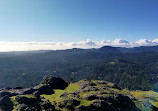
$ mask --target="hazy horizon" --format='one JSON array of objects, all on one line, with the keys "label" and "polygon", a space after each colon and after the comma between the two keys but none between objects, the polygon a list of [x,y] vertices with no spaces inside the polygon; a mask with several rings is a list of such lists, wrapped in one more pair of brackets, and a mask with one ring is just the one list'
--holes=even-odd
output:
[{"label": "hazy horizon", "polygon": [[130,48],[134,47],[145,46],[154,46],[158,45],[158,38],[151,40],[143,39],[137,40],[139,41],[132,42],[118,38],[113,41],[108,40],[96,41],[89,40],[76,42],[16,42],[0,41],[0,52],[18,51],[26,51],[43,50],[60,50],[76,48],[86,49],[93,48],[99,48],[105,46],[122,47]]},{"label": "hazy horizon", "polygon": [[154,0],[146,1],[142,0],[138,1],[139,0],[126,1],[128,0],[119,0],[117,1],[113,0],[107,1],[109,0],[81,0],[77,1],[71,0],[62,1],[56,0],[49,0],[45,1],[41,0],[24,0],[26,1],[17,0],[11,1],[1,0],[0,3],[0,51],[15,51],[38,50],[54,50],[59,49],[82,48],[98,48],[106,45],[111,46],[130,47],[145,46],[149,46],[158,45],[158,16],[157,12],[158,8],[158,1]]}]

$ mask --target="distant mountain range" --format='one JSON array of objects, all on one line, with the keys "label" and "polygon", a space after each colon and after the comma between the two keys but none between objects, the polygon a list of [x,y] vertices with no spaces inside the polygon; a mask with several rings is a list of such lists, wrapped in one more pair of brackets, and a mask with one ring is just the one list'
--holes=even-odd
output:
[{"label": "distant mountain range", "polygon": [[158,46],[143,46],[130,48],[120,47],[104,46],[100,48],[84,49],[77,48],[62,50],[45,50],[29,51],[18,51],[4,52],[0,52],[0,55],[18,55],[16,56],[22,55],[35,54],[39,53],[52,52],[72,52],[70,53],[78,51],[81,52],[99,52],[114,53],[132,53],[147,52],[158,52]]}]

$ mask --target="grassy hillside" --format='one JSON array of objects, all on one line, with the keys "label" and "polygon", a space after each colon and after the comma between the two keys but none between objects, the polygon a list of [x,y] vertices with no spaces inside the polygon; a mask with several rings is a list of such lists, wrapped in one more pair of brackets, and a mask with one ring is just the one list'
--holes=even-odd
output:
[{"label": "grassy hillside", "polygon": [[[48,95],[44,94],[40,95],[40,100],[38,100],[36,96],[33,94],[21,95],[17,95],[20,96],[26,97],[30,99],[34,99],[34,101],[40,104],[43,102],[49,101],[51,105],[55,107],[55,110],[68,111],[74,111],[72,110],[79,111],[77,110],[84,111],[90,111],[90,109],[98,110],[100,111],[105,110],[101,108],[107,108],[107,111],[121,109],[121,111],[153,111],[158,110],[158,93],[153,91],[144,91],[138,90],[134,91],[130,91],[126,89],[121,89],[116,85],[113,83],[104,81],[94,80],[81,80],[81,81],[74,83],[70,83],[64,90],[58,89],[54,89],[55,93],[53,94]],[[12,96],[11,98],[10,96],[12,103],[13,101],[13,111],[17,111],[20,106],[22,104],[18,102],[16,98],[17,96]],[[32,102],[30,103],[25,103],[29,108],[34,107],[38,106],[37,105],[37,104]],[[96,102],[98,102],[97,105],[96,107]],[[105,107],[103,106],[108,105]],[[114,109],[109,109],[112,108]]]}]

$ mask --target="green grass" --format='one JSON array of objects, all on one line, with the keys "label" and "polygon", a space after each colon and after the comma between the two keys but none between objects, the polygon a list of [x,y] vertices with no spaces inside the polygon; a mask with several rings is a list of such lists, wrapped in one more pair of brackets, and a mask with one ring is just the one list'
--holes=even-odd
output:
[{"label": "green grass", "polygon": [[59,102],[61,98],[60,97],[61,94],[63,94],[64,90],[55,90],[55,94],[49,95],[41,95],[41,97],[45,97],[44,98],[49,100],[53,105],[54,103],[54,101]]},{"label": "green grass", "polygon": [[149,98],[153,97],[158,98],[158,93],[153,91],[144,91],[139,90],[135,91],[131,91],[131,94],[136,98]]},{"label": "green grass", "polygon": [[37,98],[33,95],[21,95],[26,97],[29,98]]},{"label": "green grass", "polygon": [[83,97],[90,94],[95,94],[97,92],[95,91],[90,91],[88,92],[83,92],[79,94],[82,98]]},{"label": "green grass", "polygon": [[18,110],[16,108],[21,105],[16,101],[15,97],[17,96],[12,96],[14,97],[10,97],[11,101],[12,101],[14,106],[13,105],[13,110],[11,111],[16,111]]},{"label": "green grass", "polygon": [[[54,105],[56,104],[54,103],[62,102],[63,99],[67,99],[66,98],[60,97],[64,92],[68,93],[72,93],[80,88],[81,87],[77,84],[79,83],[73,83],[69,84],[69,86],[64,90],[55,90],[55,94],[49,95],[40,95],[43,97],[46,99],[47,99]],[[94,102],[92,101],[90,101],[86,99],[84,99],[84,96],[91,93],[97,93],[94,91],[89,92],[85,93],[85,92],[80,94],[80,97],[79,98],[71,97],[71,94],[68,94],[69,99],[72,98],[73,98],[80,101],[81,102],[80,105],[88,106],[89,105]],[[64,110],[66,109],[61,109]]]},{"label": "green grass", "polygon": [[88,106],[93,103],[93,99],[92,101],[81,98],[80,101],[81,101],[80,105]]},{"label": "green grass", "polygon": [[73,83],[69,84],[69,86],[64,90],[67,92],[72,93],[80,88],[80,86],[76,83]]},{"label": "green grass", "polygon": [[76,83],[73,83],[69,84],[69,86],[64,90],[55,90],[55,93],[51,95],[40,95],[43,97],[46,99],[48,99],[53,105],[55,100],[56,103],[57,102],[61,101],[62,98],[60,97],[64,92],[71,93],[72,93],[80,88],[80,86]]}]

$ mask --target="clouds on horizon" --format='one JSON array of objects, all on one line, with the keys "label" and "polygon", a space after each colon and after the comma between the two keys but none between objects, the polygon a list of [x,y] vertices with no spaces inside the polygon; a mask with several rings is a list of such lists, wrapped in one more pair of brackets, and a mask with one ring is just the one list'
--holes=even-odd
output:
[{"label": "clouds on horizon", "polygon": [[14,42],[0,41],[0,52],[13,51],[23,51],[40,50],[60,50],[64,49],[79,48],[85,49],[90,48],[99,48],[103,46],[107,46],[120,47],[125,47],[129,48],[131,47],[148,46],[153,46],[158,45],[158,38],[157,38],[153,40],[141,39],[133,43],[126,40],[120,39],[119,38],[113,41],[108,40],[98,41],[91,41],[91,40],[76,42]]}]

